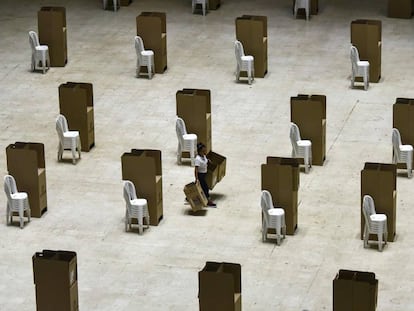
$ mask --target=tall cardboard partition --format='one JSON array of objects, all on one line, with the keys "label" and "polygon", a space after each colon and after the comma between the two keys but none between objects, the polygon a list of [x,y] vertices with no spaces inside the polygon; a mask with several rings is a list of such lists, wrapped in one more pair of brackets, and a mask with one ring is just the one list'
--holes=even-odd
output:
[{"label": "tall cardboard partition", "polygon": [[211,191],[217,183],[221,181],[221,179],[225,176],[226,170],[226,157],[223,156],[212,151],[210,151],[206,156],[209,160],[207,173],[206,177],[206,181],[208,186]]},{"label": "tall cardboard partition", "polygon": [[129,6],[130,3],[132,3],[132,0],[120,0],[120,6]]},{"label": "tall cardboard partition", "polygon": [[138,149],[132,149],[130,153],[124,153],[121,158],[122,166],[122,180],[130,180],[135,186],[138,198],[139,197],[147,199],[150,218],[150,225],[157,226],[163,217],[162,181],[162,171],[161,152],[160,150]]},{"label": "tall cardboard partition", "polygon": [[[402,143],[405,144],[414,145],[414,99],[406,98],[397,98],[393,106],[393,128],[397,128],[400,132]],[[406,168],[406,164],[402,163],[398,163],[397,168]],[[414,158],[413,163],[414,165]]]},{"label": "tall cardboard partition", "polygon": [[378,286],[378,281],[375,277],[375,274],[371,272],[365,272],[345,270],[340,270],[333,281],[333,311],[375,311],[377,306]]},{"label": "tall cardboard partition", "polygon": [[208,1],[209,9],[212,10],[217,10],[221,5],[221,0],[210,0]]},{"label": "tall cardboard partition", "polygon": [[145,49],[153,50],[154,54],[155,72],[158,73],[163,73],[167,68],[167,45],[166,22],[166,13],[156,12],[143,12],[138,16],[136,17],[136,21],[137,35],[141,37],[144,43]]},{"label": "tall cardboard partition", "polygon": [[78,292],[77,257],[75,252],[69,251],[62,251],[44,250],[41,252],[36,252],[32,258],[34,279],[36,294],[36,301],[37,311],[79,311],[78,300]]},{"label": "tall cardboard partition", "polygon": [[[319,11],[318,2],[318,0],[311,0],[310,14],[313,15],[317,15]],[[305,16],[306,18],[306,14],[304,10],[298,10],[298,15]],[[294,10],[294,8],[296,0],[293,0],[293,5],[292,10]]]},{"label": "tall cardboard partition", "polygon": [[378,20],[362,20],[355,20],[351,22],[351,41],[352,45],[356,46],[358,50],[359,54],[361,60],[366,60],[370,62],[369,82],[379,82],[381,75],[381,66],[382,30],[382,22]]},{"label": "tall cardboard partition", "polygon": [[[322,165],[326,157],[326,95],[299,95],[296,97],[291,97],[290,101],[291,111],[291,121],[298,125],[302,139],[309,139],[312,143],[312,165]],[[304,159],[298,159],[302,161]]]},{"label": "tall cardboard partition", "polygon": [[261,189],[269,191],[272,196],[274,206],[283,208],[285,212],[286,234],[293,235],[297,229],[298,219],[298,200],[299,178],[299,163],[297,159],[289,158],[271,157],[267,157],[266,164],[262,164],[261,169]]},{"label": "tall cardboard partition", "polygon": [[176,92],[176,110],[177,116],[183,119],[186,125],[187,131],[189,133],[197,134],[197,141],[205,144],[208,154],[212,148],[211,125],[211,95],[210,90],[198,89],[185,89]]},{"label": "tall cardboard partition", "polygon": [[12,175],[15,178],[18,190],[27,193],[31,210],[31,216],[39,218],[47,211],[46,177],[44,150],[44,144],[40,143],[22,142],[17,142],[6,147],[7,165],[8,174]]},{"label": "tall cardboard partition", "polygon": [[414,6],[413,5],[413,0],[388,0],[388,17],[395,18],[403,18],[408,19],[412,18]]},{"label": "tall cardboard partition", "polygon": [[252,55],[254,58],[254,63],[255,77],[263,78],[268,70],[268,54],[267,17],[265,16],[258,16],[244,15],[235,19],[236,28],[236,37],[243,45],[244,51],[246,55]]},{"label": "tall cardboard partition", "polygon": [[[363,199],[364,195],[370,195],[374,201],[376,213],[381,214],[386,214],[387,218],[388,240],[390,242],[394,241],[396,233],[396,194],[397,196],[396,187],[396,165],[394,164],[371,163],[367,162],[361,172],[361,240],[363,237],[365,223],[362,208]],[[374,234],[371,239],[377,239]]]},{"label": "tall cardboard partition", "polygon": [[94,132],[94,119],[93,96],[93,85],[90,83],[82,83],[68,82],[59,86],[59,99],[60,113],[66,117],[69,126],[69,130],[75,130],[79,131],[81,142],[81,147],[82,151],[88,151],[95,145]]},{"label": "tall cardboard partition", "polygon": [[66,16],[66,12],[65,7],[42,7],[38,12],[38,24],[39,40],[40,44],[47,45],[49,49],[50,63],[50,67],[64,67],[67,62],[67,39]]},{"label": "tall cardboard partition", "polygon": [[198,293],[200,311],[241,311],[241,265],[233,263],[206,262],[206,264],[202,270],[198,272],[199,284],[199,295]]}]

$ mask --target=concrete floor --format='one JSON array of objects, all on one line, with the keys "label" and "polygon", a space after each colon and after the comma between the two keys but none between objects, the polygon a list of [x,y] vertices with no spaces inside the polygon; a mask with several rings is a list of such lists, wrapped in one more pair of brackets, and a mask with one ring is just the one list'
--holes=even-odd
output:
[{"label": "concrete floor", "polygon": [[[396,97],[413,97],[414,61],[413,21],[386,18],[386,1],[337,0],[320,2],[320,13],[309,21],[292,19],[290,1],[248,0],[225,0],[220,9],[205,16],[191,14],[190,0],[136,0],[116,13],[102,10],[100,0],[3,1],[1,6],[0,85],[0,140],[2,148],[18,140],[45,143],[48,205],[48,211],[41,219],[35,219],[22,230],[5,224],[6,198],[2,193],[4,208],[0,209],[0,276],[0,310],[36,310],[31,255],[46,248],[77,251],[80,309],[89,311],[146,310],[198,310],[198,272],[208,260],[235,262],[242,264],[242,288],[243,310],[332,310],[332,280],[340,268],[375,272],[379,282],[378,311],[414,310],[413,285],[413,216],[408,206],[414,197],[411,189],[414,181],[398,176],[397,217],[397,239],[381,253],[374,249],[365,249],[359,237],[360,215],[360,171],[366,161],[390,163],[391,156],[392,105]],[[299,194],[299,227],[296,235],[287,237],[280,246],[261,242],[260,200],[260,166],[267,156],[290,156],[291,147],[289,139],[290,97],[299,93],[327,95],[327,160],[323,167],[314,167],[309,175],[301,174]],[[212,91],[213,150],[227,157],[227,175],[213,192],[218,207],[199,217],[189,215],[189,206],[184,204],[183,185],[193,180],[193,168],[176,165],[175,92],[183,88],[206,88]],[[123,231],[124,204],[122,192],[120,155],[132,148],[162,149],[164,208],[164,220],[141,236]],[[55,118],[58,113],[58,86],[68,81],[92,82],[94,86],[96,146],[75,166],[56,161],[57,141]],[[69,61],[65,68],[53,68],[45,75],[30,72],[29,30],[37,30],[37,10],[43,5],[64,5],[67,10],[68,51]],[[235,38],[234,18],[246,14],[268,15],[269,72],[265,79],[256,79],[252,86],[235,83],[233,42]],[[382,80],[367,91],[350,89],[350,63],[349,59],[350,21],[359,18],[381,19],[383,23]],[[166,74],[158,74],[151,80],[135,78],[135,17],[142,11],[163,11],[167,13],[168,68]],[[4,175],[7,171],[5,152],[0,154]]]}]

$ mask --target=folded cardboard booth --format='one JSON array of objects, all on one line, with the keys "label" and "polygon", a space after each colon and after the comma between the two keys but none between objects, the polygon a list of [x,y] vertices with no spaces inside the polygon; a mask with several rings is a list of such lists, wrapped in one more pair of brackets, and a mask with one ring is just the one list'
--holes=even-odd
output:
[{"label": "folded cardboard booth", "polygon": [[50,63],[50,67],[64,67],[67,62],[67,39],[66,16],[66,11],[64,7],[48,7],[44,6],[38,12],[38,31],[39,41],[41,45],[47,45],[49,49]]},{"label": "folded cardboard booth", "polygon": [[403,18],[408,19],[412,18],[412,16],[414,12],[414,1],[412,0],[388,0],[388,17],[395,18]]},{"label": "folded cardboard booth", "polygon": [[136,21],[137,35],[141,37],[143,41],[146,50],[152,50],[154,53],[155,73],[163,73],[167,68],[167,45],[166,22],[166,13],[158,12],[143,12],[138,16],[136,17]]},{"label": "folded cardboard booth", "polygon": [[[358,20],[351,21],[351,42],[358,50],[360,59],[368,61],[370,65],[369,82],[379,82],[381,75],[381,66],[382,30],[382,22],[379,20],[369,20],[362,19]],[[356,81],[362,81],[359,76]]]},{"label": "folded cardboard booth", "polygon": [[[391,164],[373,163],[367,162],[361,172],[361,204],[360,208],[361,220],[361,240],[363,236],[365,221],[362,209],[363,205],[363,198],[365,195],[369,195],[374,199],[375,209],[377,214],[386,214],[387,218],[388,242],[393,242],[396,234],[396,197],[397,193],[396,188],[396,164]],[[375,240],[377,239],[376,235],[371,235],[370,240]]]},{"label": "folded cardboard booth", "polygon": [[375,311],[377,306],[378,285],[378,281],[375,277],[375,274],[371,272],[365,272],[345,270],[340,270],[333,281],[333,311]]},{"label": "folded cardboard booth", "polygon": [[128,153],[124,153],[121,158],[122,168],[122,180],[129,180],[135,185],[137,196],[140,198],[144,198],[147,200],[150,219],[150,225],[157,226],[163,217],[162,177],[162,170],[161,151],[159,150],[141,149],[133,149]]},{"label": "folded cardboard booth", "polygon": [[[393,106],[393,128],[397,128],[400,132],[401,138],[403,144],[408,144],[414,146],[414,99],[406,98],[397,98]],[[397,168],[406,168],[406,163],[398,163]],[[414,165],[414,158],[413,163]]]},{"label": "folded cardboard booth", "polygon": [[36,301],[37,311],[79,311],[78,300],[78,291],[77,256],[75,252],[69,251],[64,251],[44,250],[41,252],[36,252],[32,258],[34,281],[36,293]]},{"label": "folded cardboard booth", "polygon": [[68,82],[59,86],[59,101],[60,113],[66,117],[68,123],[69,129],[79,131],[81,142],[81,150],[87,152],[95,145],[94,134],[94,119],[93,96],[93,85],[90,83]]},{"label": "folded cardboard booth", "polygon": [[[291,113],[291,122],[297,124],[300,130],[301,138],[310,140],[312,143],[312,165],[322,165],[326,157],[326,95],[302,95],[300,94],[296,97],[291,97],[290,101]],[[304,159],[298,159],[302,164]]]},{"label": "folded cardboard booth", "polygon": [[[255,77],[262,78],[264,77],[268,70],[268,47],[267,24],[267,16],[260,16],[244,15],[235,19],[236,28],[236,39],[242,43],[246,55],[252,55],[254,58],[254,73]],[[242,76],[245,75],[242,71]]]},{"label": "folded cardboard booth", "polygon": [[[318,2],[318,0],[311,0],[310,14],[313,15],[317,15],[319,11]],[[300,9],[299,8],[297,16],[298,15],[306,18],[306,13],[304,9]],[[292,9],[294,13],[294,9],[296,0],[293,0],[293,4]]]},{"label": "folded cardboard booth", "polygon": [[189,203],[190,203],[191,207],[194,212],[201,210],[202,208],[207,206],[208,202],[208,200],[205,195],[199,183],[196,183],[192,182],[184,186],[184,192]]},{"label": "folded cardboard booth", "polygon": [[261,164],[261,189],[269,191],[271,193],[274,206],[283,208],[285,212],[286,234],[293,235],[297,229],[298,215],[298,200],[299,178],[299,163],[297,159],[290,158],[270,157],[266,157],[266,164]]},{"label": "folded cardboard booth", "polygon": [[210,90],[200,89],[190,89],[184,88],[184,89],[176,92],[176,112],[177,116],[183,119],[188,133],[195,134],[197,135],[197,142],[202,142],[206,147],[206,152],[208,153],[212,150],[211,119],[211,94]]},{"label": "folded cardboard booth", "polygon": [[45,163],[44,148],[44,144],[40,143],[24,142],[17,142],[6,147],[7,165],[8,174],[12,175],[15,179],[18,191],[27,192],[31,211],[31,216],[33,217],[40,218],[43,213],[47,211],[46,177]]},{"label": "folded cardboard booth", "polygon": [[206,157],[210,160],[208,164],[208,168],[206,177],[206,181],[208,186],[210,190],[212,190],[216,184],[222,180],[226,173],[226,157],[223,156],[212,151],[210,151],[207,155]]},{"label": "folded cardboard booth", "polygon": [[241,311],[241,264],[232,263],[206,262],[206,264],[202,270],[198,272],[199,284],[199,292],[198,294],[200,311]]}]

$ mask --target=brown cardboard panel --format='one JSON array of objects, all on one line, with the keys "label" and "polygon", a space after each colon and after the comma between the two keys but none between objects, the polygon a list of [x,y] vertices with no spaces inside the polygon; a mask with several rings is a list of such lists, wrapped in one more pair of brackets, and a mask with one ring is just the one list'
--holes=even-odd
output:
[{"label": "brown cardboard panel", "polygon": [[379,82],[381,75],[381,38],[382,26],[381,21],[377,20],[355,20],[351,22],[351,43],[358,48],[359,55],[361,60],[365,60],[369,61],[370,65],[370,82]]},{"label": "brown cardboard panel", "polygon": [[326,95],[302,95],[300,94],[295,97],[291,97],[290,103],[291,107],[291,121],[298,125],[302,139],[309,139],[312,143],[312,165],[322,165],[326,157]]},{"label": "brown cardboard panel", "polygon": [[298,198],[299,176],[299,165],[296,159],[271,157],[267,157],[267,164],[262,164],[261,169],[262,180],[261,187],[262,190],[267,190],[271,193],[274,207],[281,207],[285,210],[286,233],[289,235],[293,235],[297,228],[298,218]]},{"label": "brown cardboard panel", "polygon": [[[215,174],[216,180],[215,184],[212,181],[212,187],[217,183],[220,182],[225,175],[226,173],[226,157],[223,156],[214,152],[210,151],[207,155],[207,157],[210,161],[208,165],[208,169],[211,170],[211,177],[213,178]],[[209,177],[209,172],[207,176]],[[210,188],[212,190],[213,188]]]},{"label": "brown cardboard panel", "polygon": [[166,19],[166,14],[161,12],[142,12],[136,19],[137,35],[141,37],[144,43],[145,49],[149,50],[153,50],[154,54],[155,72],[158,73],[163,73],[167,68],[167,52]]},{"label": "brown cardboard panel", "polygon": [[124,153],[121,158],[122,168],[122,180],[129,180],[134,183],[138,197],[141,197],[147,199],[150,217],[150,225],[157,226],[163,217],[162,200],[162,174],[161,151],[157,150],[141,149],[134,149],[129,153]]},{"label": "brown cardboard panel", "polygon": [[263,78],[267,72],[267,48],[268,44],[267,29],[267,16],[258,16],[244,15],[241,17],[236,18],[235,22],[236,26],[236,38],[242,43],[246,55],[252,55],[254,59],[255,77]]},{"label": "brown cardboard panel", "polygon": [[184,192],[188,201],[190,204],[193,211],[197,211],[202,209],[203,207],[207,206],[208,200],[205,195],[199,183],[195,183],[194,182],[187,184],[184,188]]},{"label": "brown cardboard panel", "polygon": [[56,310],[69,311],[78,311],[77,266],[76,253],[67,251],[58,251],[44,250],[35,254],[32,259],[34,280],[36,291],[36,298],[37,310],[48,311]]},{"label": "brown cardboard panel", "polygon": [[132,0],[120,0],[120,5],[123,6],[129,6],[130,3],[132,3]]},{"label": "brown cardboard panel", "polygon": [[64,7],[42,7],[38,12],[38,24],[39,40],[40,44],[48,45],[49,49],[50,63],[51,67],[63,67],[67,62],[67,50],[66,15]]},{"label": "brown cardboard panel", "polygon": [[177,116],[183,119],[186,125],[187,131],[189,133],[197,134],[197,141],[206,144],[207,153],[210,153],[212,146],[211,121],[211,94],[210,90],[198,89],[185,89],[176,92],[176,106]]},{"label": "brown cardboard panel", "polygon": [[[393,242],[396,234],[396,165],[392,164],[373,163],[367,162],[361,172],[361,203],[360,207],[361,219],[361,240],[363,237],[363,232],[365,224],[365,221],[362,210],[363,196],[367,194],[371,196],[374,200],[375,208],[377,213],[387,215],[388,239],[389,242]],[[377,237],[372,236],[373,240]]]},{"label": "brown cardboard panel", "polygon": [[217,10],[221,5],[221,0],[209,0],[208,3],[209,5],[209,9],[212,10]]},{"label": "brown cardboard panel", "polygon": [[411,0],[388,0],[388,17],[395,18],[402,18],[409,19],[412,17],[413,11],[413,1]]},{"label": "brown cardboard panel", "polygon": [[38,218],[47,210],[46,193],[46,177],[44,153],[44,145],[40,143],[34,143],[16,142],[15,144],[11,144],[6,148],[7,164],[8,173],[15,178],[17,187],[19,191],[26,192],[28,193],[30,207],[31,209],[31,216]]},{"label": "brown cardboard panel", "polygon": [[60,113],[65,116],[68,122],[69,130],[75,130],[79,131],[81,142],[81,147],[82,151],[87,152],[94,146],[94,120],[93,97],[93,85],[90,83],[68,82],[59,86],[59,101]]},{"label": "brown cardboard panel", "polygon": [[230,311],[241,310],[241,266],[238,264],[228,263],[206,262],[205,267],[199,273],[199,301],[200,311],[209,311],[213,310],[218,311]]}]

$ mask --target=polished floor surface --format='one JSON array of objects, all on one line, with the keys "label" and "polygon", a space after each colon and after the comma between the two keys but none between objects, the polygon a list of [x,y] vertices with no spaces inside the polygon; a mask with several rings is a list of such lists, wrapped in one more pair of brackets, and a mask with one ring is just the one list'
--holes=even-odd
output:
[{"label": "polished floor surface", "polygon": [[[48,205],[48,211],[41,219],[33,219],[22,231],[16,226],[6,226],[6,196],[2,195],[3,206],[0,210],[0,310],[36,310],[31,255],[46,248],[77,251],[80,311],[168,310],[185,311],[198,309],[198,272],[207,261],[236,262],[242,264],[242,288],[243,310],[317,311],[332,310],[332,280],[340,268],[375,272],[379,282],[378,311],[414,310],[413,284],[414,234],[412,207],[414,181],[400,175],[397,182],[397,238],[381,253],[374,249],[364,249],[360,238],[360,172],[365,162],[391,162],[392,105],[397,97],[413,97],[414,55],[413,20],[386,18],[386,0],[368,1],[348,0],[320,1],[320,12],[309,21],[292,18],[291,1],[249,0],[225,0],[220,9],[206,15],[192,14],[190,0],[137,0],[115,13],[102,10],[101,1],[62,0],[42,1],[2,1],[0,12],[1,43],[0,48],[0,142],[3,149],[15,140],[45,143]],[[281,246],[261,242],[260,189],[260,166],[267,156],[290,156],[291,148],[289,137],[290,108],[289,98],[298,94],[325,94],[327,98],[327,159],[323,167],[314,167],[310,174],[300,174],[298,231],[285,239]],[[184,202],[183,186],[194,179],[191,166],[176,164],[175,92],[183,88],[206,88],[212,91],[212,122],[213,150],[227,157],[227,174],[212,192],[218,208],[208,208],[204,216],[192,216]],[[120,156],[132,148],[162,149],[164,220],[141,235],[125,232]],[[75,166],[68,163],[56,163],[57,135],[55,129],[55,118],[59,112],[58,86],[68,81],[90,82],[94,85],[96,146]],[[65,68],[52,68],[45,74],[30,72],[29,30],[37,30],[37,10],[43,5],[61,5],[66,6],[69,62]],[[243,14],[268,15],[269,71],[264,79],[257,78],[253,84],[235,83],[235,63],[233,45],[235,38],[235,18]],[[380,83],[372,83],[368,91],[350,88],[350,22],[358,17],[383,20],[382,77]],[[150,80],[135,77],[135,18],[141,11],[163,11],[167,13],[168,70]],[[0,153],[3,173],[7,172],[5,151]]]}]

